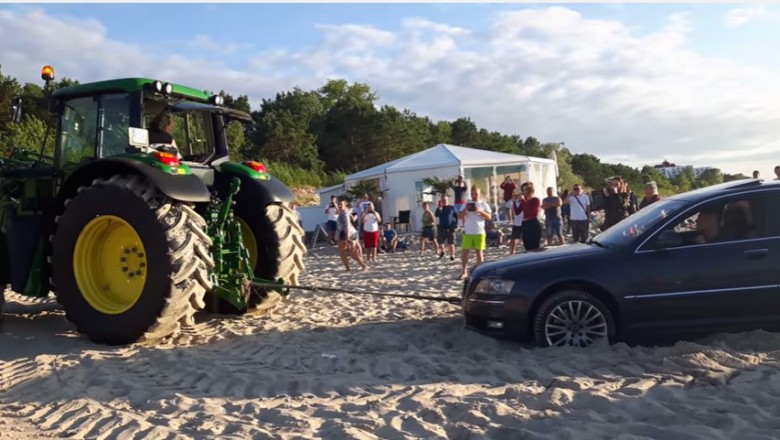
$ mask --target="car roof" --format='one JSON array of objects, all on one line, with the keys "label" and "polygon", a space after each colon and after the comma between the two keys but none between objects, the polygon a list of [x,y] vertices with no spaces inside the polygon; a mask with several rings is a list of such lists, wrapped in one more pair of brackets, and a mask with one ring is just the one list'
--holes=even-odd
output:
[{"label": "car roof", "polygon": [[713,197],[713,196],[739,192],[748,189],[780,189],[780,181],[766,181],[759,179],[741,179],[734,181],[726,182],[697,189],[669,197],[668,199],[685,201],[690,202],[697,202],[708,199]]}]

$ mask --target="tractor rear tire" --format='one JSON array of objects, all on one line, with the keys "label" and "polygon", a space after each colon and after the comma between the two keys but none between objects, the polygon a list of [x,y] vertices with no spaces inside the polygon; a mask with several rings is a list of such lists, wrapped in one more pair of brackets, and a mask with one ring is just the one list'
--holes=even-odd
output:
[{"label": "tractor rear tire", "polygon": [[194,312],[204,307],[204,295],[211,287],[209,275],[214,263],[210,255],[211,240],[205,232],[205,220],[188,205],[170,199],[139,176],[130,175],[94,180],[91,185],[80,187],[76,196],[66,202],[64,211],[56,220],[56,228],[52,238],[52,281],[57,299],[65,310],[66,318],[81,332],[97,343],[117,345],[143,341],[153,342],[177,334],[183,325],[192,324]]},{"label": "tractor rear tire", "polygon": [[[304,230],[298,223],[298,216],[284,203],[272,203],[267,205],[264,212],[251,203],[251,200],[242,199],[239,190],[234,211],[235,217],[242,226],[244,245],[249,251],[255,277],[275,281],[279,279],[290,285],[299,285],[299,275],[304,269],[304,258],[306,251]],[[206,302],[206,309],[216,313],[240,315],[250,312],[262,312],[275,306],[283,298],[278,293],[266,288],[253,287],[248,290],[247,307],[240,309],[209,294]]]}]

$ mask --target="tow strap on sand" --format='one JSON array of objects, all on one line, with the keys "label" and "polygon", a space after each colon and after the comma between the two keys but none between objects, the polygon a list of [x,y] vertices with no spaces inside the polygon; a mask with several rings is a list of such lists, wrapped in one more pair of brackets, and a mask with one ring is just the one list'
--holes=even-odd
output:
[{"label": "tow strap on sand", "polygon": [[282,284],[273,282],[251,282],[252,286],[263,288],[270,288],[275,290],[281,288],[287,290],[301,290],[317,292],[327,292],[366,295],[380,296],[397,297],[411,299],[415,299],[445,302],[456,305],[462,305],[462,298],[458,296],[445,297],[409,294],[399,294],[380,292],[365,291],[345,289],[314,286],[309,286]]}]

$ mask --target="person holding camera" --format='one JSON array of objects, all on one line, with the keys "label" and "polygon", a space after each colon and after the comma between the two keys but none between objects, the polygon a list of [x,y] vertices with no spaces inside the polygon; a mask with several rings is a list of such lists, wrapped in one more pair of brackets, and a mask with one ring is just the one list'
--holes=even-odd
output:
[{"label": "person holding camera", "polygon": [[464,279],[468,277],[468,272],[467,268],[469,260],[470,251],[473,249],[476,254],[477,265],[481,264],[484,259],[484,250],[486,247],[486,236],[485,221],[492,219],[492,214],[490,206],[485,202],[480,200],[480,190],[477,186],[472,186],[471,191],[471,199],[459,213],[459,217],[463,222],[464,233],[461,245],[462,250],[461,255],[462,271],[460,279]]},{"label": "person holding camera", "polygon": [[[500,185],[500,187],[503,191],[503,198],[505,207],[509,202],[513,200],[514,193],[517,188],[516,184],[509,175],[506,175],[504,181]],[[511,210],[507,209],[508,219],[512,219],[513,215]]]},{"label": "person holding camera", "polygon": [[454,180],[453,184],[451,187],[454,192],[454,204],[458,211],[461,211],[465,202],[465,198],[464,196],[467,190],[467,186],[464,179],[463,175],[458,175]]},{"label": "person holding camera", "polygon": [[325,212],[327,216],[327,220],[326,225],[329,238],[331,244],[337,244],[336,235],[338,228],[338,224],[339,208],[337,205],[337,198],[334,194],[330,198],[330,204],[326,207]]},{"label": "person holding camera", "polygon": [[377,252],[378,254],[380,226],[382,221],[379,213],[375,211],[373,203],[369,202],[366,207],[366,209],[362,216],[361,222],[363,227],[363,238],[364,246],[366,249],[366,257],[368,261],[376,262]]},{"label": "person holding camera", "polygon": [[605,219],[601,227],[602,232],[629,216],[630,202],[630,196],[627,183],[620,176],[615,176],[608,182],[607,187],[603,189],[604,197],[604,207]]}]

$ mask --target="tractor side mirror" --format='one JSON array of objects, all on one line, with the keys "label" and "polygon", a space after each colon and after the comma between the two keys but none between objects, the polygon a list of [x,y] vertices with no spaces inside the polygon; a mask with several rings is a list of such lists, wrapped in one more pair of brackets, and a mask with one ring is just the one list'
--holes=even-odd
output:
[{"label": "tractor side mirror", "polygon": [[12,122],[16,123],[20,123],[22,119],[22,99],[17,97],[12,99],[11,118]]}]

